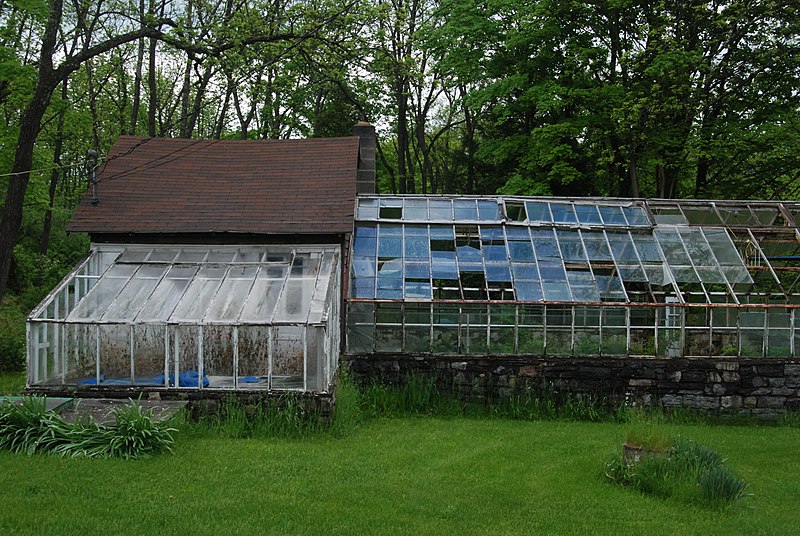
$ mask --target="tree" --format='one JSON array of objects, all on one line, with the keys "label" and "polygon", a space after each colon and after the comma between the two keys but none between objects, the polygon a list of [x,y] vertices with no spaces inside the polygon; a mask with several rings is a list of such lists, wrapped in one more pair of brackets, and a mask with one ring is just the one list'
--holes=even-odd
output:
[{"label": "tree", "polygon": [[[208,40],[196,41],[184,38],[185,29],[169,18],[154,17],[152,13],[171,14],[166,11],[167,4],[152,5],[148,16],[141,19],[134,13],[116,15],[116,5],[105,11],[101,2],[93,3],[94,9],[90,10],[77,1],[69,7],[74,9],[66,18],[63,0],[51,0],[48,5],[46,18],[40,38],[38,54],[36,80],[33,91],[20,116],[18,136],[16,140],[11,179],[8,184],[3,214],[0,218],[0,300],[5,292],[11,265],[13,248],[22,222],[24,199],[30,178],[35,144],[53,93],[57,87],[89,61],[122,45],[145,38],[166,43],[195,57],[217,58],[228,51],[261,43],[285,43],[288,49],[312,39],[324,27],[350,8],[351,4],[333,9],[319,9],[302,24],[288,27],[277,33],[264,34],[257,25],[250,28],[251,32],[237,35],[232,39],[221,26],[217,33],[211,33]],[[59,48],[58,34],[71,35],[87,28],[92,28],[77,50],[71,51]],[[151,61],[151,76],[154,69]]]}]

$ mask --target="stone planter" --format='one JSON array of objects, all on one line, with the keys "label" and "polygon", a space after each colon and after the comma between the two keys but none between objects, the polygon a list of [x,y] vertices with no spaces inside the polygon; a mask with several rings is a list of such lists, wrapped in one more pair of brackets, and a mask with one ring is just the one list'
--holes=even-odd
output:
[{"label": "stone planter", "polygon": [[663,457],[668,455],[670,451],[661,449],[650,449],[641,445],[632,445],[624,442],[622,448],[623,459],[628,463],[635,463],[646,457]]}]

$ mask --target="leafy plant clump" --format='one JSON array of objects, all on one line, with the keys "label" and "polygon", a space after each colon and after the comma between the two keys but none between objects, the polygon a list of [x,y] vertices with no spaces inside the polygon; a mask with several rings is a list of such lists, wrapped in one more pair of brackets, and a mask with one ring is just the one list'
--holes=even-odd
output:
[{"label": "leafy plant clump", "polygon": [[289,393],[280,398],[262,400],[256,403],[245,403],[233,397],[221,401],[218,408],[192,418],[184,415],[185,420],[178,424],[180,431],[191,436],[218,436],[232,438],[263,438],[284,437],[299,438],[312,437],[326,430],[329,425],[318,411],[308,409],[299,396]]},{"label": "leafy plant clump", "polygon": [[634,460],[621,455],[606,464],[605,476],[612,482],[624,486],[629,486],[641,492],[664,498],[675,499],[689,503],[694,503],[717,509],[729,508],[746,496],[748,484],[724,466],[724,459],[716,452],[694,441],[679,438],[673,442],[671,448],[658,455],[642,456]]},{"label": "leafy plant clump", "polygon": [[114,410],[115,426],[105,427],[88,420],[69,423],[53,411],[47,411],[45,399],[38,397],[25,397],[19,406],[8,401],[0,404],[0,447],[16,453],[45,454],[67,457],[141,459],[162,452],[171,452],[174,441],[172,434],[175,430],[152,419],[152,412],[143,410],[142,405],[134,401],[123,407]]}]

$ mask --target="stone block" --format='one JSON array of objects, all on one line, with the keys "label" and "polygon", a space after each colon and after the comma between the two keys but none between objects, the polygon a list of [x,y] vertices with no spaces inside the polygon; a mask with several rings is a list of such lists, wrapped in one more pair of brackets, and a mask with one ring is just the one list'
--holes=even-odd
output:
[{"label": "stone block", "polygon": [[467,362],[452,362],[450,365],[451,368],[455,370],[465,371],[467,368]]},{"label": "stone block", "polygon": [[786,376],[795,377],[800,377],[800,364],[786,364],[784,367]]},{"label": "stone block", "polygon": [[775,396],[795,396],[798,394],[798,390],[793,388],[776,388],[771,390],[771,394]]},{"label": "stone block", "polygon": [[679,369],[678,371],[674,371],[667,374],[667,379],[673,382],[680,382],[682,378],[682,373]]},{"label": "stone block", "polygon": [[741,396],[722,396],[720,399],[720,404],[723,409],[741,408],[743,404],[743,400]]},{"label": "stone block", "polygon": [[539,368],[535,366],[529,365],[527,366],[523,366],[519,368],[518,375],[526,377],[535,377],[539,375]]},{"label": "stone block", "polygon": [[757,365],[757,373],[763,376],[778,377],[783,376],[784,372],[784,365]]},{"label": "stone block", "polygon": [[629,380],[628,385],[634,387],[649,387],[655,385],[655,380],[651,379],[638,379],[634,378]]},{"label": "stone block", "polygon": [[726,389],[722,384],[714,383],[706,386],[705,393],[711,395],[716,395],[718,396],[726,394]]},{"label": "stone block", "polygon": [[686,395],[682,398],[684,399],[684,404],[695,409],[714,411],[720,409],[720,401],[719,397],[698,395]]},{"label": "stone block", "polygon": [[752,380],[752,386],[757,388],[764,387],[768,384],[767,380],[759,376],[755,376]]},{"label": "stone block", "polygon": [[665,407],[679,407],[683,405],[683,397],[677,395],[667,394],[662,396],[661,400],[661,404]]},{"label": "stone block", "polygon": [[705,382],[706,378],[705,372],[698,370],[687,370],[682,372],[682,381],[685,382],[697,383],[701,383]]},{"label": "stone block", "polygon": [[762,396],[758,398],[757,407],[760,408],[785,408],[786,397],[782,396]]},{"label": "stone block", "polygon": [[741,378],[739,373],[730,371],[723,371],[722,374],[722,381],[730,383],[734,383],[739,382]]},{"label": "stone block", "polygon": [[755,408],[757,405],[758,397],[754,396],[747,396],[749,397],[744,397],[743,402],[743,407],[748,408]]},{"label": "stone block", "polygon": [[717,372],[710,372],[708,375],[708,381],[714,383],[719,383],[723,381],[721,375]]},{"label": "stone block", "polygon": [[739,368],[739,363],[732,361],[723,361],[716,363],[717,370],[732,371],[737,371]]},{"label": "stone block", "polygon": [[785,378],[779,377],[781,378],[776,378],[772,377],[767,379],[769,387],[777,388],[784,387],[786,382]]}]

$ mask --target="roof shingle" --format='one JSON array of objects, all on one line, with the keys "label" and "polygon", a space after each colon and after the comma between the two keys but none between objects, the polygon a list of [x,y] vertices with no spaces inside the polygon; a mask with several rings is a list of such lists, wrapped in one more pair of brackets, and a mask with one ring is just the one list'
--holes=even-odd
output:
[{"label": "roof shingle", "polygon": [[299,234],[344,233],[352,230],[358,159],[358,137],[291,140],[195,140],[122,136],[116,141],[99,173],[98,205],[91,205],[91,188],[75,213],[67,230],[95,233],[175,233],[236,232],[260,234]]}]

